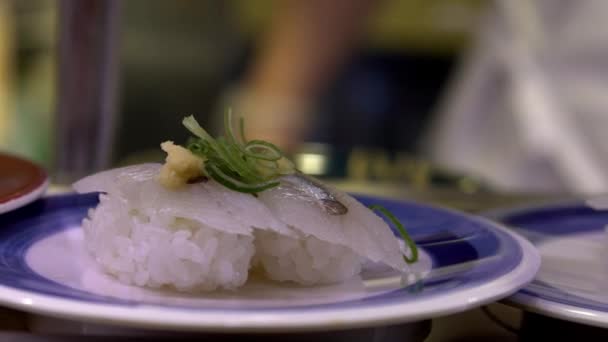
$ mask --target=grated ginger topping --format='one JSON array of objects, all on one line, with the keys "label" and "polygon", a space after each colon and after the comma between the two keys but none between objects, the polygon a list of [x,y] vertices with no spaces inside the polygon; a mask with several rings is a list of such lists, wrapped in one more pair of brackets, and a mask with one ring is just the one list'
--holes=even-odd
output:
[{"label": "grated ginger topping", "polygon": [[203,172],[204,163],[203,159],[195,155],[187,149],[181,146],[175,144],[171,141],[166,141],[161,144],[161,149],[167,153],[165,163],[161,168],[158,180],[162,185],[170,189],[177,189],[187,184],[189,180],[202,176]]}]

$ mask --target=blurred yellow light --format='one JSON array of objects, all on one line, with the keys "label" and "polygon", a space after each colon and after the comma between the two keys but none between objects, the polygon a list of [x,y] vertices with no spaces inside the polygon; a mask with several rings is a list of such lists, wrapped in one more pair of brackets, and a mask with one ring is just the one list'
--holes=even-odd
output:
[{"label": "blurred yellow light", "polygon": [[313,153],[302,153],[295,156],[296,167],[301,171],[306,174],[317,175],[321,175],[326,173],[328,164],[327,157],[321,154]]}]

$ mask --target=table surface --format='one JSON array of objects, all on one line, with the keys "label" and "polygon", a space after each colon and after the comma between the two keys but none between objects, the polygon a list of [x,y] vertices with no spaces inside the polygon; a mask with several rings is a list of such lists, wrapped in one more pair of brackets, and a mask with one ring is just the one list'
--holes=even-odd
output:
[{"label": "table surface", "polygon": [[[396,187],[392,184],[377,184],[337,181],[332,183],[348,192],[363,193],[398,198],[402,198],[449,207],[475,213],[500,207],[536,203],[551,200],[561,200],[572,197],[562,195],[498,194],[482,193],[470,194],[443,189],[409,189],[405,187]],[[433,342],[456,341],[518,341],[517,335],[494,322],[482,309],[479,308],[452,315],[433,319],[431,332],[426,341]],[[42,335],[31,331],[31,316],[23,312],[0,307],[0,340],[21,341],[40,341],[44,340],[59,341],[73,341],[78,336],[56,336]],[[503,322],[518,330],[522,315],[522,311],[497,303],[485,307]],[[68,188],[57,186],[51,186],[48,194],[63,193]]]}]

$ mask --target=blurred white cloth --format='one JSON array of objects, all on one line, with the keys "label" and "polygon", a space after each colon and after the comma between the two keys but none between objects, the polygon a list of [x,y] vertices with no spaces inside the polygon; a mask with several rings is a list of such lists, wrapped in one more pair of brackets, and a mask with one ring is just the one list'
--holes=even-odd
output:
[{"label": "blurred white cloth", "polygon": [[441,164],[478,175],[503,190],[552,192],[563,191],[584,194],[608,193],[608,142],[604,132],[608,127],[608,30],[603,29],[608,19],[608,0],[497,0],[482,24],[477,41],[465,59],[442,104],[428,140],[432,159]]}]

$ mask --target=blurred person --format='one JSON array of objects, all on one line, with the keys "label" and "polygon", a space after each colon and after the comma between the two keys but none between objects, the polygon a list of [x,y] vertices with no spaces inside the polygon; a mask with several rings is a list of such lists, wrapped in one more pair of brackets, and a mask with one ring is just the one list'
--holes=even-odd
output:
[{"label": "blurred person", "polygon": [[597,25],[608,18],[608,2],[600,0],[565,1],[557,0],[497,0],[480,27],[475,44],[465,57],[459,72],[438,111],[439,115],[428,140],[428,152],[435,161],[465,171],[482,175],[498,188],[514,191],[553,192],[567,192],[581,194],[594,194],[608,191],[608,145],[604,141],[604,130],[608,125],[608,103],[604,95],[608,89],[608,33],[597,29]]},{"label": "blurred person", "polygon": [[224,103],[236,107],[235,111],[245,117],[247,131],[252,132],[256,138],[262,138],[273,142],[287,151],[293,151],[305,136],[307,131],[312,125],[312,107],[315,100],[336,74],[338,69],[345,61],[360,37],[366,20],[377,0],[312,0],[306,1],[289,0],[277,2],[278,8],[269,33],[262,42],[256,61],[247,74],[240,88],[231,91]]},{"label": "blurred person", "polygon": [[[608,12],[608,2],[601,0],[564,1],[558,0],[498,0],[493,2],[485,19],[480,25],[474,45],[466,55],[438,111],[439,115],[426,140],[426,152],[431,159],[443,165],[483,177],[502,190],[517,191],[565,191],[579,193],[608,192],[608,172],[604,171],[608,161],[608,145],[603,143],[603,129],[608,119],[603,113],[608,107],[602,95],[608,84],[608,69],[603,64],[608,51],[608,34],[596,28]],[[248,130],[258,137],[269,139],[290,150],[296,147],[311,126],[310,107],[319,91],[347,56],[371,11],[380,1],[366,0],[345,1],[287,1],[277,17],[266,42],[242,86],[231,99],[238,111],[248,117]]]}]

